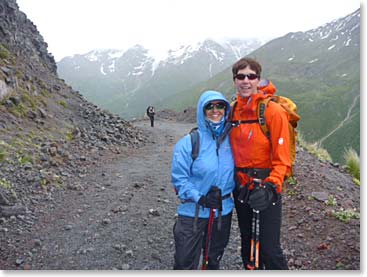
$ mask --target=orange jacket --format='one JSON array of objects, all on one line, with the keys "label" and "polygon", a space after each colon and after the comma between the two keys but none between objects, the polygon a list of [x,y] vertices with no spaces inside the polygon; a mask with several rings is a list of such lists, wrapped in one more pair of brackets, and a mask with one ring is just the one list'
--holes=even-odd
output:
[{"label": "orange jacket", "polygon": [[[291,165],[289,144],[288,113],[278,104],[270,101],[265,112],[265,118],[270,134],[270,141],[263,133],[258,123],[246,124],[241,124],[237,127],[232,128],[230,139],[236,167],[245,168],[271,168],[270,176],[265,179],[264,182],[271,182],[277,186],[277,192],[281,193],[285,174],[291,169]],[[237,103],[233,115],[233,121],[242,120],[257,120],[257,106],[259,100],[267,97],[267,95],[275,93],[275,87],[271,85],[248,98],[237,97]]]}]

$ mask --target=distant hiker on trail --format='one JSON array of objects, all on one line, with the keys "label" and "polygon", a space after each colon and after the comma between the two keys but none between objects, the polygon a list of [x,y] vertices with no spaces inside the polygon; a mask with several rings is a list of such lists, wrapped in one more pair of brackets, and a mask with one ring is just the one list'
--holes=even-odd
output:
[{"label": "distant hiker on trail", "polygon": [[[286,174],[291,170],[291,164],[289,146],[290,137],[288,127],[288,116],[286,111],[277,103],[270,101],[265,111],[265,123],[270,131],[269,138],[264,134],[259,124],[257,112],[258,102],[276,91],[270,82],[266,88],[260,88],[261,65],[255,60],[248,58],[242,58],[235,63],[232,68],[234,85],[237,91],[237,103],[232,110],[232,119],[233,126],[230,137],[236,167],[235,171],[236,187],[234,195],[236,209],[241,236],[241,256],[246,269],[257,269],[254,260],[253,252],[250,251],[251,245],[254,246],[253,251],[259,250],[259,260],[258,269],[277,270],[288,270],[287,262],[284,257],[280,242],[280,234],[282,217],[281,213],[282,207],[281,195],[283,182]],[[252,232],[256,226],[255,222],[260,223],[259,230],[255,237]]]},{"label": "distant hiker on trail", "polygon": [[173,230],[175,242],[174,269],[179,270],[197,270],[201,254],[203,249],[203,264],[202,269],[209,269],[214,270],[219,269],[219,264],[229,240],[234,203],[231,193],[234,188],[234,163],[228,136],[228,129],[230,125],[226,120],[230,111],[230,104],[221,93],[214,91],[206,91],[200,96],[197,106],[198,141],[194,144],[199,146],[197,158],[194,158],[193,136],[189,134],[179,140],[175,146],[172,161],[172,182],[181,202],[177,208],[178,217]]},{"label": "distant hiker on trail", "polygon": [[146,111],[147,115],[150,119],[151,125],[151,127],[154,127],[154,120],[155,110],[153,106],[148,106],[147,110]]}]

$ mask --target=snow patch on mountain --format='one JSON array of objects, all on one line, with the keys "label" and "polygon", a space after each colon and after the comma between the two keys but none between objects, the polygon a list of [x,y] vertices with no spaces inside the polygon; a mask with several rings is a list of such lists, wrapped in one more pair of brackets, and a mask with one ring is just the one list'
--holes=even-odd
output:
[{"label": "snow patch on mountain", "polygon": [[351,36],[354,31],[359,29],[360,25],[360,9],[348,16],[344,18],[334,20],[331,22],[323,25],[315,29],[312,29],[304,33],[307,35],[309,41],[313,41],[317,39],[317,38],[322,39],[331,39],[328,41],[337,41],[343,38],[345,46],[350,46]]}]

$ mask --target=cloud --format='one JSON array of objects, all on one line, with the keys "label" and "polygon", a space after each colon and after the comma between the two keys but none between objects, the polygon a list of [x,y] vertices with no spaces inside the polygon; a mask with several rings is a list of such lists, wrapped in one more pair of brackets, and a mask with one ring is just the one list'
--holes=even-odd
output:
[{"label": "cloud", "polygon": [[56,61],[68,55],[85,53],[95,48],[114,48],[125,49],[137,43],[147,47],[162,48],[171,48],[186,43],[190,43],[207,38],[235,37],[248,38],[256,37],[261,38],[273,38],[285,35],[289,32],[304,31],[317,27],[354,11],[360,6],[359,1],[317,0],[290,1],[282,0],[275,1],[269,0],[246,1],[242,0],[188,0],[184,1],[172,0],[72,0],[17,0],[19,6],[35,24],[49,46],[49,51],[54,54]]}]

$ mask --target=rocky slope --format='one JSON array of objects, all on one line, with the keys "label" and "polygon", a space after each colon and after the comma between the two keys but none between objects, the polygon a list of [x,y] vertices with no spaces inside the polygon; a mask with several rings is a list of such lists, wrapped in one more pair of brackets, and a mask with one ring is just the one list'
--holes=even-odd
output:
[{"label": "rocky slope", "polygon": [[24,13],[20,12],[15,0],[0,2],[0,123],[0,214],[7,215],[20,212],[24,213],[25,208],[30,201],[36,201],[31,196],[42,190],[46,191],[52,190],[54,186],[76,186],[76,180],[70,177],[82,177],[84,173],[84,166],[94,162],[103,152],[117,151],[114,146],[138,147],[144,144],[146,137],[138,130],[126,121],[91,104],[83,99],[81,95],[66,84],[63,80],[57,77],[55,60],[47,51],[47,45],[32,22],[27,19]]}]

